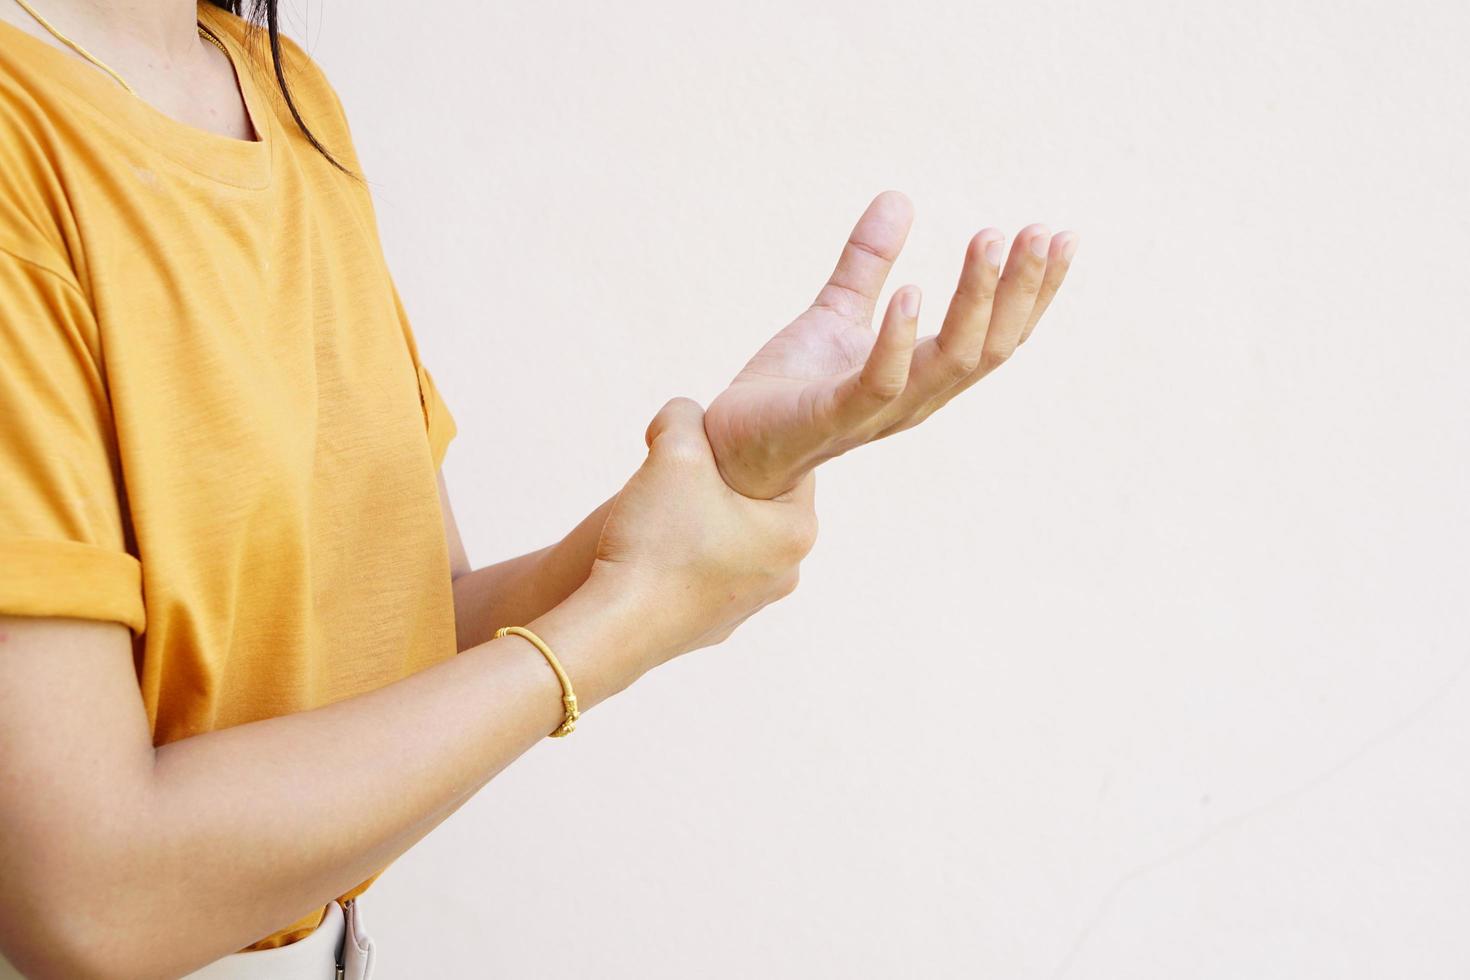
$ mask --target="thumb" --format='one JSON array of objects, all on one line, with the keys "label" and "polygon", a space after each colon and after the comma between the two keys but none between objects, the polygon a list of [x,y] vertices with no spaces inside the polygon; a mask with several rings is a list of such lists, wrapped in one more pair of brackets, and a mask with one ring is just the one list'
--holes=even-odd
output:
[{"label": "thumb", "polygon": [[680,442],[691,436],[697,437],[701,444],[706,442],[703,429],[704,410],[700,404],[692,399],[680,396],[668,400],[650,422],[645,433],[645,442],[651,451],[655,441],[662,437],[673,437]]}]

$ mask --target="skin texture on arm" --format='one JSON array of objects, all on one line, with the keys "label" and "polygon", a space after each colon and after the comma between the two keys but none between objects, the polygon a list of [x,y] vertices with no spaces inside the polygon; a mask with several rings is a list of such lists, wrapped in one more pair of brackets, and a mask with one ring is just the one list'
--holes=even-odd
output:
[{"label": "skin texture on arm", "polygon": [[[28,976],[76,978],[119,975],[178,976],[233,951],[320,907],[379,870],[433,828],[513,760],[556,728],[562,718],[561,687],[541,654],[522,637],[492,640],[391,685],[316,709],[247,723],[154,747],[138,689],[128,629],[119,623],[48,617],[0,616],[0,950]],[[721,479],[703,433],[702,411],[686,400],[674,400],[649,425],[649,456],[609,509],[586,581],[565,601],[527,624],[555,650],[587,710],[664,661],[723,639],[745,618],[795,589],[797,566],[815,541],[811,483],[782,501],[754,501],[736,494]]]},{"label": "skin texture on arm", "polygon": [[[518,637],[492,641],[387,687],[310,711],[264,720],[152,747],[132,662],[128,631],[122,624],[54,618],[0,617],[0,894],[0,944],[16,966],[37,976],[100,977],[123,962],[138,975],[179,975],[241,947],[324,904],[374,873],[421,838],[498,772],[556,727],[561,720],[560,685],[539,652]],[[640,658],[618,596],[588,591],[533,624],[574,675],[584,711],[632,682],[635,673],[617,666]],[[332,764],[317,763],[325,746]]]},{"label": "skin texture on arm", "polygon": [[585,583],[592,567],[601,531],[615,499],[610,497],[557,543],[532,552],[477,569],[471,568],[454,516],[442,470],[438,478],[440,502],[450,560],[456,619],[457,648],[461,651],[488,641],[501,625],[523,625],[551,610]]}]

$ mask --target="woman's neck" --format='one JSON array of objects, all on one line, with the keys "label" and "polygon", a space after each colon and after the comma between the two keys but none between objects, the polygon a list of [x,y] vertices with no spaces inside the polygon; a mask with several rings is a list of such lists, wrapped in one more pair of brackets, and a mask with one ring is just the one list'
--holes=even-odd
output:
[{"label": "woman's neck", "polygon": [[[195,0],[27,0],[31,5],[58,29],[77,40],[129,53],[130,58],[156,59],[163,64],[198,61],[197,6]],[[13,0],[0,1],[13,7]],[[16,6],[15,11],[25,16],[25,12]]]},{"label": "woman's neck", "polygon": [[[70,45],[53,35],[15,0],[0,0],[0,18],[77,59],[97,62],[144,101],[184,124],[239,140],[257,139],[229,56],[201,38],[197,26],[199,8],[194,0],[24,0],[43,18],[70,41]],[[88,53],[84,57],[71,45],[79,45]]]}]

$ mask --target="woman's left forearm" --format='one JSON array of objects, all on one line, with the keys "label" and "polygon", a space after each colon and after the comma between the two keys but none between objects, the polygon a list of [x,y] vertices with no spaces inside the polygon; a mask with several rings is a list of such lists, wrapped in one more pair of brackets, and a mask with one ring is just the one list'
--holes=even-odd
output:
[{"label": "woman's left forearm", "polygon": [[531,622],[559,605],[585,582],[590,572],[602,527],[613,500],[609,498],[558,542],[533,552],[466,572],[456,577],[452,583],[456,618],[457,650],[462,651],[489,641],[498,627]]}]

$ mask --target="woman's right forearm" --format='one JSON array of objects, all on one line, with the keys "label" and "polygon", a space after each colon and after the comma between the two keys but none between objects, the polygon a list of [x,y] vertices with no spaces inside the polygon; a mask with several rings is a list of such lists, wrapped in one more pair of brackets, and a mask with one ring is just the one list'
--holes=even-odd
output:
[{"label": "woman's right forearm", "polygon": [[[67,952],[69,967],[84,973],[103,963],[129,962],[139,974],[177,974],[193,969],[300,918],[376,873],[427,833],[502,769],[553,730],[562,719],[561,688],[545,658],[522,637],[508,636],[469,649],[448,661],[375,691],[306,712],[263,720],[174,742],[158,749],[144,772],[109,787],[90,782],[48,788],[56,849],[39,848],[33,881],[45,899],[37,908],[59,910],[77,944]],[[530,626],[549,643],[573,680],[583,711],[627,686],[651,663],[640,628],[647,620],[628,597],[591,582]]]}]

